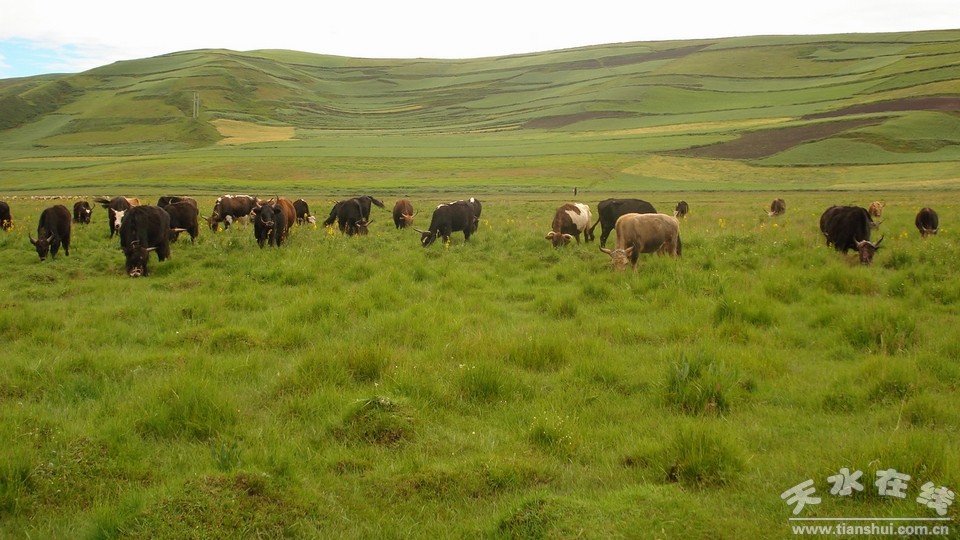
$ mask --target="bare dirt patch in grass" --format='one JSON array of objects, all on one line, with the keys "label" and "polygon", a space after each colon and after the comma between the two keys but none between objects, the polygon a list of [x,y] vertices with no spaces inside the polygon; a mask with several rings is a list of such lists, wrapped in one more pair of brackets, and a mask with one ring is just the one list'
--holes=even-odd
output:
[{"label": "bare dirt patch in grass", "polygon": [[960,97],[954,96],[926,96],[920,97],[907,98],[856,105],[826,112],[813,114],[802,117],[804,119],[812,119],[831,118],[856,114],[865,114],[914,110],[955,111],[960,111]]}]

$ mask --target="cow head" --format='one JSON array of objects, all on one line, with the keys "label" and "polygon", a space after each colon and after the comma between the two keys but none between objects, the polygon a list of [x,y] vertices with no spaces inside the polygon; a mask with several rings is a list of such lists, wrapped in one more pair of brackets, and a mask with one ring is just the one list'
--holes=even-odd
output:
[{"label": "cow head", "polygon": [[114,216],[113,225],[114,231],[119,232],[121,223],[125,214],[126,210],[114,210]]},{"label": "cow head", "polygon": [[412,214],[400,213],[403,221],[404,227],[412,227],[414,222],[414,218],[416,214]]},{"label": "cow head", "polygon": [[862,265],[869,265],[872,261],[873,256],[878,249],[883,239],[883,236],[875,244],[867,240],[858,241],[856,245],[859,255],[859,260]]},{"label": "cow head", "polygon": [[41,261],[45,260],[50,249],[50,245],[54,239],[53,234],[45,238],[44,237],[34,240],[31,235],[27,234],[31,244],[35,246],[37,253]]},{"label": "cow head", "polygon": [[612,250],[605,248],[600,248],[601,251],[607,254],[611,257],[613,266],[614,269],[620,271],[625,270],[628,266],[632,264],[632,255],[634,250],[634,246],[630,246],[626,248]]},{"label": "cow head", "polygon": [[551,240],[552,244],[555,248],[564,246],[568,244],[571,239],[573,239],[573,235],[560,233],[556,231],[550,231],[545,237],[546,239]]},{"label": "cow head", "polygon": [[421,245],[425,248],[430,246],[436,239],[437,235],[437,231],[433,230],[429,231],[423,231],[415,228],[413,229],[421,234]]},{"label": "cow head", "polygon": [[126,271],[130,277],[138,277],[148,275],[147,263],[149,256],[149,252],[156,248],[144,248],[136,240],[129,245],[124,247]]},{"label": "cow head", "polygon": [[363,235],[368,235],[368,227],[372,220],[367,220],[361,219],[356,221],[354,229],[352,234]]}]

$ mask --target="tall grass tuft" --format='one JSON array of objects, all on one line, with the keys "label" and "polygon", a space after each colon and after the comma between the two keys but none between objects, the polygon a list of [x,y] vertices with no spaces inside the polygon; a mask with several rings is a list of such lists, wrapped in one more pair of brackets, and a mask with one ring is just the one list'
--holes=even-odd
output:
[{"label": "tall grass tuft", "polygon": [[851,314],[843,328],[843,336],[850,345],[861,351],[891,355],[902,353],[912,350],[920,342],[921,336],[915,317],[911,314],[901,310],[892,311],[888,309],[860,309]]},{"label": "tall grass tuft", "polygon": [[538,336],[517,342],[508,352],[507,359],[510,363],[531,371],[540,372],[550,372],[558,370],[569,362],[569,340],[565,338],[561,340],[552,334]]},{"label": "tall grass tuft", "polygon": [[664,394],[668,405],[689,415],[721,415],[729,412],[738,386],[738,377],[736,371],[727,367],[725,363],[701,350],[690,354],[682,352],[680,360],[668,366]]},{"label": "tall grass tuft", "polygon": [[414,419],[410,408],[404,404],[385,396],[375,396],[357,402],[346,412],[340,425],[333,430],[334,436],[341,440],[371,444],[389,447],[395,447],[412,438],[414,434]]},{"label": "tall grass tuft", "polygon": [[551,504],[551,499],[541,493],[536,493],[526,498],[514,509],[500,519],[496,531],[496,537],[523,540],[531,540],[547,538],[559,518],[559,510]]},{"label": "tall grass tuft", "polygon": [[663,464],[667,480],[698,488],[723,486],[735,481],[745,466],[738,446],[724,432],[701,425],[693,425],[680,428],[673,440],[663,451]]},{"label": "tall grass tuft", "polygon": [[144,436],[162,438],[181,438],[205,440],[227,432],[233,428],[238,419],[235,405],[211,382],[189,380],[178,384],[172,384],[158,391],[154,397],[147,401],[143,417],[137,424],[138,431]]}]

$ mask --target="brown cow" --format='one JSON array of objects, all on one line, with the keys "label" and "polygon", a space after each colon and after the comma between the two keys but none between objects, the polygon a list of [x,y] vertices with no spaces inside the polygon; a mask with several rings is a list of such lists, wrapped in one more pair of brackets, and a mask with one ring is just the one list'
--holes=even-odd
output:
[{"label": "brown cow", "polygon": [[413,226],[415,213],[412,205],[408,199],[401,199],[396,202],[393,211],[393,219],[397,229],[401,229]]},{"label": "brown cow", "polygon": [[871,216],[879,218],[882,214],[882,212],[885,206],[885,202],[881,201],[874,201],[868,206],[868,211]]},{"label": "brown cow", "polygon": [[681,242],[679,232],[679,221],[676,217],[663,214],[647,214],[629,213],[621,216],[614,225],[617,236],[617,249],[611,250],[601,247],[601,251],[611,256],[614,269],[619,270],[624,270],[629,262],[635,269],[640,253],[650,253],[667,254],[675,257],[681,255]]},{"label": "brown cow", "polygon": [[780,198],[772,200],[768,214],[769,217],[773,217],[781,215],[785,213],[786,206],[784,199]]}]

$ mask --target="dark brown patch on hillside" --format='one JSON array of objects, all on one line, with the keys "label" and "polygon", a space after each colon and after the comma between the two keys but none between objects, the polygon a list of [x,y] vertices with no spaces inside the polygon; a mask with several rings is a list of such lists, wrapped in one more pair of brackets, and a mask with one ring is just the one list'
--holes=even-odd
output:
[{"label": "dark brown patch on hillside", "polygon": [[917,110],[960,111],[960,97],[954,96],[924,96],[856,105],[832,111],[812,114],[803,116],[802,119],[812,119],[831,118],[850,115]]},{"label": "dark brown patch on hillside", "polygon": [[604,67],[615,67],[659,60],[679,58],[698,52],[712,44],[700,44],[686,47],[681,47],[659,51],[609,56],[573,62],[565,62],[550,66],[551,68],[558,67],[562,69],[592,69]]},{"label": "dark brown patch on hillside", "polygon": [[772,155],[806,142],[824,139],[845,131],[883,122],[883,118],[870,118],[827,122],[810,125],[756,131],[743,134],[735,140],[704,146],[670,152],[666,154],[690,157],[728,159],[757,159]]},{"label": "dark brown patch on hillside", "polygon": [[583,121],[604,118],[627,118],[636,115],[634,113],[623,111],[595,111],[591,112],[585,112],[563,115],[547,116],[530,120],[520,126],[525,129],[550,129],[562,127]]}]

